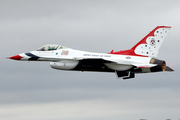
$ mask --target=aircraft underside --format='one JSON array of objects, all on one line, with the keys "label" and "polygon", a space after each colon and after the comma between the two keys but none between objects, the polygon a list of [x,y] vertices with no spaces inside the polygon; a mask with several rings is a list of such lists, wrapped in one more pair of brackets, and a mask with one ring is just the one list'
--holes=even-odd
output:
[{"label": "aircraft underside", "polygon": [[[162,65],[161,65],[164,61],[157,66],[149,68],[138,68],[134,66],[130,65],[126,66],[122,65],[117,65],[117,68],[112,69],[109,67],[114,66],[114,63],[108,62],[104,60],[100,59],[88,59],[86,60],[79,60],[81,61],[73,60],[64,60],[56,62],[51,62],[50,64],[52,68],[60,70],[66,70],[83,71],[100,72],[111,72],[116,74],[117,78],[121,78],[125,79],[134,78],[136,73],[149,73],[154,72],[167,71],[171,71],[171,69],[170,68],[166,66],[166,68],[164,71]],[[106,65],[107,63],[108,65],[108,66]]]},{"label": "aircraft underside", "polygon": [[[121,77],[130,77],[130,74],[132,79],[132,74],[133,74],[133,79],[134,77],[134,73],[131,72],[133,71],[132,66],[128,66],[131,67],[130,69],[124,69],[124,71],[118,71],[111,69],[104,64],[108,63],[112,63],[110,62],[105,61],[103,60],[99,60],[89,59],[87,60],[82,60],[78,61],[78,64],[77,61],[72,61],[64,62],[66,61],[62,61],[61,60],[62,64],[57,64],[61,62],[56,63],[54,62],[50,64],[52,68],[62,70],[69,70],[80,71],[84,72],[82,71],[100,72],[109,72],[116,73],[116,74],[118,78]],[[121,70],[123,67],[122,65]]]}]

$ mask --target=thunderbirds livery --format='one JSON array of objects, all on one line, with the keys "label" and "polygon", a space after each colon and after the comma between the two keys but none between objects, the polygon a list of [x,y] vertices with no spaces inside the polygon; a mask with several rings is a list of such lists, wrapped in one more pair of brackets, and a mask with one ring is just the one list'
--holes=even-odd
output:
[{"label": "thunderbirds livery", "polygon": [[158,57],[158,52],[163,42],[171,27],[169,26],[158,26],[153,30],[146,36],[134,46],[131,49],[119,51],[114,52],[113,50],[109,53],[98,53],[82,51],[73,49],[59,45],[52,44],[46,45],[34,51],[13,56],[7,58],[10,59],[24,61],[46,61],[50,62],[50,66],[55,69],[62,70],[83,71],[106,72],[111,72],[116,74],[117,78],[121,78],[125,79],[134,78],[135,74],[142,73],[148,73],[164,71],[173,71],[170,67],[166,66],[166,62],[163,60],[156,59],[157,55]]}]

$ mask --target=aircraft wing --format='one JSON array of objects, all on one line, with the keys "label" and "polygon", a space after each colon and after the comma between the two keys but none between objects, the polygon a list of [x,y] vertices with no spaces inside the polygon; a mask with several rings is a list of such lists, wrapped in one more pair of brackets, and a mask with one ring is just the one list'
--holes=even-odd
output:
[{"label": "aircraft wing", "polygon": [[63,59],[70,60],[76,60],[81,61],[92,62],[93,64],[98,63],[112,63],[121,64],[128,65],[132,65],[138,68],[150,68],[158,65],[156,64],[141,64],[131,63],[127,63],[124,61],[120,61],[115,59],[101,58],[97,58],[91,57],[93,58],[89,57],[66,57],[68,56],[64,57],[57,57],[47,56],[43,56],[45,57],[41,57],[40,60],[48,61],[52,60],[51,61],[55,62],[59,61]]},{"label": "aircraft wing", "polygon": [[93,58],[81,57],[75,57],[72,59],[77,60],[81,60],[88,61],[92,61],[96,62],[97,60],[97,62],[102,61],[102,63],[109,63],[113,62],[118,64],[118,61],[116,60],[104,58],[97,58],[91,57]]},{"label": "aircraft wing", "polygon": [[113,63],[127,65],[132,65],[138,68],[150,68],[153,67],[158,65],[156,64],[141,64],[131,63],[127,63],[124,61],[120,61],[115,59],[101,58],[86,58],[80,57],[82,58],[76,57],[73,59],[77,60],[81,60],[92,61],[96,62],[95,61],[99,62],[97,61],[102,61],[104,63]]}]

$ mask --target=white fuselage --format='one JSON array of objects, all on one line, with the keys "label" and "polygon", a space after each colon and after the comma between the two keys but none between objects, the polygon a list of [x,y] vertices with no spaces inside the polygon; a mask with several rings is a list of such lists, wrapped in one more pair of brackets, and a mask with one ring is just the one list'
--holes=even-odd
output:
[{"label": "white fuselage", "polygon": [[[79,61],[88,59],[99,60],[112,61],[110,62],[104,63],[104,65],[111,69],[115,71],[122,71],[127,70],[131,68],[135,65],[147,65],[148,67],[151,58],[147,57],[143,57],[124,55],[119,55],[100,53],[88,52],[84,51],[76,50],[68,48],[69,49],[60,49],[52,51],[31,51],[30,53],[34,55],[40,57],[36,60],[39,61],[50,61],[50,64],[52,68],[64,70],[71,70],[75,68],[79,63]],[[20,60],[26,60],[32,56],[27,56],[26,53],[22,53],[24,54],[19,54],[24,57]]]}]

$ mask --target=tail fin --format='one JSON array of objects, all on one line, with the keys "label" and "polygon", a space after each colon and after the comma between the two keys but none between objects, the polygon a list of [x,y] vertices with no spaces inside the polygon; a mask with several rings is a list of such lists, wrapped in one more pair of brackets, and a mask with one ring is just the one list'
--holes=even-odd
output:
[{"label": "tail fin", "polygon": [[139,42],[133,47],[131,49],[127,50],[126,50],[115,52],[112,51],[111,53],[108,54],[112,54],[129,55],[137,56],[152,57],[156,57],[158,56],[158,52],[165,38],[171,27],[169,26],[158,26],[153,30]]},{"label": "tail fin", "polygon": [[165,38],[171,27],[169,26],[158,26],[153,30],[138,43],[132,48],[130,49],[133,49],[135,53],[135,54],[140,55],[152,57],[156,57],[158,56],[158,52]]}]

